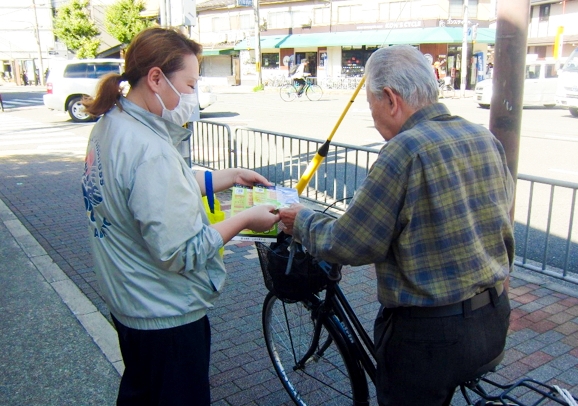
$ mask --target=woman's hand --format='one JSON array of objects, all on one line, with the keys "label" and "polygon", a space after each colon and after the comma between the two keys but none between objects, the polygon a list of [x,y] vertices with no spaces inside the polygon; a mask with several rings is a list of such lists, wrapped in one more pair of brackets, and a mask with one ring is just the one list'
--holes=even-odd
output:
[{"label": "woman's hand", "polygon": [[293,234],[293,230],[295,219],[299,211],[306,207],[302,204],[296,203],[287,208],[280,209],[279,212],[280,219],[282,224],[281,229],[284,233],[292,235]]},{"label": "woman's hand", "polygon": [[239,168],[240,169],[236,169],[237,172],[233,178],[233,184],[239,184],[247,186],[252,186],[256,184],[262,184],[268,186],[272,186],[272,184],[263,176],[252,170]]},{"label": "woman's hand", "polygon": [[243,211],[221,222],[210,225],[220,233],[225,244],[240,232],[245,229],[249,229],[257,232],[261,232],[269,230],[279,221],[279,215],[273,205],[258,205]]},{"label": "woman's hand", "polygon": [[[272,186],[272,183],[268,181],[265,177],[252,170],[240,168],[230,168],[228,169],[212,171],[213,189],[215,193],[231,188],[235,184],[240,184],[246,186],[253,186],[256,184],[262,184],[268,186]],[[202,194],[206,195],[206,187],[204,177],[204,171],[197,171],[196,176],[197,181],[201,189]]]},{"label": "woman's hand", "polygon": [[271,205],[257,205],[245,210],[241,214],[245,214],[248,218],[248,223],[247,228],[253,231],[259,232],[263,232],[271,229],[279,220],[279,215],[275,209],[275,207]]}]

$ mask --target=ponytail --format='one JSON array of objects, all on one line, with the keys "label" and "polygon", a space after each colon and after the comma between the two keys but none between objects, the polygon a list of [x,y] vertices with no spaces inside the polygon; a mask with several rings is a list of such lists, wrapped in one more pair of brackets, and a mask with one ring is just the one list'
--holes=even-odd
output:
[{"label": "ponytail", "polygon": [[94,99],[83,101],[83,105],[85,106],[86,112],[93,116],[97,117],[109,111],[117,102],[119,100],[122,93],[122,89],[120,86],[121,81],[126,80],[125,75],[120,75],[113,72],[102,77],[98,84],[96,95]]}]

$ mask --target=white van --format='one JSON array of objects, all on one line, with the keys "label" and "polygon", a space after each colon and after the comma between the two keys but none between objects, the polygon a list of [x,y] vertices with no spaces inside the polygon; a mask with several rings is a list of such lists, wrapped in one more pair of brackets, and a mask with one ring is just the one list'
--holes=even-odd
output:
[{"label": "white van", "polygon": [[[557,74],[556,63],[552,60],[537,60],[529,55],[526,65],[523,100],[523,106],[541,106],[552,107],[556,105],[556,93],[558,77]],[[492,79],[489,79],[478,82],[475,88],[475,99],[481,108],[489,108],[492,97],[492,90],[493,86]]]},{"label": "white van", "polygon": [[87,114],[81,102],[84,97],[94,97],[96,93],[96,87],[100,78],[107,73],[122,73],[124,61],[123,59],[84,59],[80,60],[55,61],[51,67],[47,80],[47,94],[43,95],[44,104],[50,109],[68,112],[73,121],[78,122],[85,122],[94,120],[94,118]]}]

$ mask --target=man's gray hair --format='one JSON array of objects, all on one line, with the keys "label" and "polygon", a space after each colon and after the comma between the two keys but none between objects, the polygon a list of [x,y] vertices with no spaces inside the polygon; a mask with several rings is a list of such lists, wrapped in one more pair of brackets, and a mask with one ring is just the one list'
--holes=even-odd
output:
[{"label": "man's gray hair", "polygon": [[438,84],[432,68],[425,57],[420,51],[409,45],[399,45],[379,49],[372,54],[366,64],[366,76],[368,89],[380,100],[383,96],[383,88],[390,88],[399,94],[404,101],[412,108],[418,109],[438,101]]}]

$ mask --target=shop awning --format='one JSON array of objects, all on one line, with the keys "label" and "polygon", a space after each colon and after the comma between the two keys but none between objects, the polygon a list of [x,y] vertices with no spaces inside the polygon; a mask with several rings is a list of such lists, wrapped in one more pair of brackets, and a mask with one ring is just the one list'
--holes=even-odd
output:
[{"label": "shop awning", "polygon": [[[284,36],[261,36],[261,48],[299,48],[329,46],[381,46],[405,44],[412,44],[447,43],[458,44],[462,42],[462,27],[429,27],[427,28],[414,28],[391,30],[364,30],[340,32],[304,34],[296,34]],[[483,43],[495,43],[495,29],[485,28],[478,28],[476,42]],[[247,49],[247,39],[235,46],[235,50]],[[254,46],[254,40],[250,38],[249,43],[251,50]],[[473,41],[470,34],[467,40]]]},{"label": "shop awning", "polygon": [[233,48],[221,49],[211,49],[203,48],[202,55],[205,56],[227,55],[231,55],[238,54],[238,51]]},{"label": "shop awning", "polygon": [[[260,43],[261,49],[282,48],[288,48],[282,44],[286,39],[290,37],[290,35],[268,36],[263,36],[263,34],[260,38]],[[254,37],[250,37],[241,41],[235,45],[234,49],[239,50],[254,49],[255,45]]]}]

